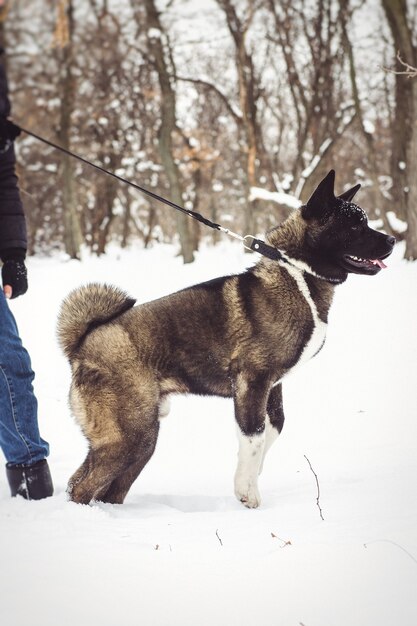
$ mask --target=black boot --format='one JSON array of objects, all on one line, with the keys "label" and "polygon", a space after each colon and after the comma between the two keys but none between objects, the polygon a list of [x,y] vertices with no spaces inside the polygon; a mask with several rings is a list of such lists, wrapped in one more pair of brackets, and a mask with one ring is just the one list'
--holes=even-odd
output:
[{"label": "black boot", "polygon": [[24,498],[30,500],[37,500],[52,496],[53,492],[53,487],[51,475],[47,461],[44,459],[32,465],[19,464],[15,465],[8,463],[6,465],[6,472],[11,491],[13,497],[20,495]]}]

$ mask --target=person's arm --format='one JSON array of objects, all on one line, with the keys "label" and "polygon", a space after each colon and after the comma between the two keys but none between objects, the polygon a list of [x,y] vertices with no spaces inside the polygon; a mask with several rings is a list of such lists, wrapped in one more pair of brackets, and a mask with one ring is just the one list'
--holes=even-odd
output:
[{"label": "person's arm", "polygon": [[26,255],[27,243],[26,222],[15,170],[15,155],[13,141],[14,137],[10,135],[7,123],[7,117],[10,113],[7,79],[4,67],[0,61],[0,257],[3,262],[2,272],[3,288],[6,297],[16,297],[26,292],[27,288],[27,275],[24,260]]}]

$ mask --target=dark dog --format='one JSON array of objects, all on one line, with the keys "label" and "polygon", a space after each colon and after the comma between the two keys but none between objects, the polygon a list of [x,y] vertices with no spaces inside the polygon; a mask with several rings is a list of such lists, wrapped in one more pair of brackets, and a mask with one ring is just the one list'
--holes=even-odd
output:
[{"label": "dark dog", "polygon": [[73,291],[64,302],[59,316],[58,333],[61,345],[71,364],[73,376],[70,394],[71,408],[91,446],[86,459],[69,481],[69,493],[72,500],[81,504],[96,500],[121,504],[130,487],[154,452],[159,428],[159,418],[166,413],[167,396],[172,393],[189,393],[233,397],[239,436],[239,453],[235,484],[236,497],[249,508],[260,504],[257,482],[265,454],[282,429],[284,421],[281,382],[285,375],[318,352],[324,344],[327,318],[335,286],[344,282],[349,273],[373,275],[385,267],[383,261],[392,251],[395,239],[369,228],[364,210],[351,202],[360,185],[335,198],[333,170],[320,184],[308,202],[267,235],[268,243],[283,252],[283,259],[278,261],[263,258],[253,267],[241,274],[219,278],[186,289],[155,301],[138,306],[120,290],[104,285],[91,284]]}]

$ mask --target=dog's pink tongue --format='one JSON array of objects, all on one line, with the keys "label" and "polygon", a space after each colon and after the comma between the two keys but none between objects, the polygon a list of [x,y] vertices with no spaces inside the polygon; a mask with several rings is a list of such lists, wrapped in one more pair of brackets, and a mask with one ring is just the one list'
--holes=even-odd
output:
[{"label": "dog's pink tongue", "polygon": [[382,262],[384,261],[377,259],[373,259],[375,260],[371,260],[372,263],[377,265],[382,269],[386,268],[387,266]]}]

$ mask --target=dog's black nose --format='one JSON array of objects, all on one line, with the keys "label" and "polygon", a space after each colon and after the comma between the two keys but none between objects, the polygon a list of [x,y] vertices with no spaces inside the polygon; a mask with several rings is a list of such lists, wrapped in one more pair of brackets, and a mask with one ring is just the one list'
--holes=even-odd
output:
[{"label": "dog's black nose", "polygon": [[387,238],[386,240],[389,245],[394,246],[394,245],[396,241],[395,237],[391,236],[387,236]]}]

